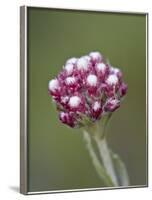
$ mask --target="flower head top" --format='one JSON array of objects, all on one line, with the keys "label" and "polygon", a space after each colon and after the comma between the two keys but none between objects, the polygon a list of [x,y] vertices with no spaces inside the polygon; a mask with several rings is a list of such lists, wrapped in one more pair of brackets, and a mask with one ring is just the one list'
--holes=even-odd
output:
[{"label": "flower head top", "polygon": [[122,98],[127,92],[127,85],[123,81],[122,73],[120,69],[112,67],[99,52],[92,52],[88,55],[77,58],[71,58],[67,60],[63,69],[58,75],[55,79],[50,80],[48,87],[49,93],[52,97],[56,104],[59,112],[59,119],[64,123],[71,127],[79,127],[84,126],[89,123],[93,123],[101,118],[108,113],[114,112],[120,105]]}]

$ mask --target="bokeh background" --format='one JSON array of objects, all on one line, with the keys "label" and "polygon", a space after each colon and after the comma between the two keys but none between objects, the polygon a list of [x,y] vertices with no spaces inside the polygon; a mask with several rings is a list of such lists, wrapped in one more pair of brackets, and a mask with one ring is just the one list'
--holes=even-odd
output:
[{"label": "bokeh background", "polygon": [[51,97],[48,94],[48,81],[56,76],[61,69],[66,60],[70,57],[79,57],[93,51],[99,51],[109,59],[112,65],[121,68],[124,74],[124,78],[128,85],[128,93],[120,108],[115,112],[107,129],[109,144],[114,152],[118,153],[126,164],[131,181],[131,186],[142,186],[147,184],[146,169],[147,160],[146,159],[146,61],[146,15],[142,14],[126,14],[80,11],[47,9],[37,8],[28,8],[28,106],[28,188],[29,192],[38,191],[57,190],[91,188],[99,188],[104,186],[102,182],[97,175],[85,146],[82,133],[78,130],[71,129],[60,123],[58,119],[57,113],[52,103]]}]

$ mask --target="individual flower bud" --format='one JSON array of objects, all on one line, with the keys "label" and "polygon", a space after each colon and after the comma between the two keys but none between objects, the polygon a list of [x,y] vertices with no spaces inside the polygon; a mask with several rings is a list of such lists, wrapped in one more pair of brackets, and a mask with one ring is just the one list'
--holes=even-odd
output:
[{"label": "individual flower bud", "polygon": [[111,70],[110,70],[112,74],[115,74],[120,80],[122,78],[122,74],[121,70],[117,68],[111,67]]},{"label": "individual flower bud", "polygon": [[75,92],[79,90],[80,86],[79,81],[78,83],[76,77],[72,76],[71,77],[67,77],[65,80],[65,83],[67,87],[67,91],[68,90],[72,92]]},{"label": "individual flower bud", "polygon": [[98,79],[97,81],[97,76],[93,74],[91,74],[87,76],[87,85],[91,87],[97,87]]},{"label": "individual flower bud", "polygon": [[67,74],[67,75],[71,75],[72,74],[74,69],[74,65],[71,63],[67,63],[64,68]]},{"label": "individual flower bud", "polygon": [[104,80],[105,76],[108,75],[108,71],[109,71],[108,65],[106,65],[106,64],[102,62],[103,63],[97,63],[95,66],[98,77]]},{"label": "individual flower bud", "polygon": [[53,79],[49,81],[48,89],[50,94],[52,95],[54,100],[57,101],[61,100],[60,99],[60,88],[59,81],[57,79]]},{"label": "individual flower bud", "polygon": [[127,84],[123,83],[120,85],[119,91],[120,97],[123,97],[127,92],[128,87]]},{"label": "individual flower bud", "polygon": [[87,59],[83,57],[82,57],[78,59],[76,65],[78,70],[83,71],[87,71],[89,67],[89,63]]},{"label": "individual flower bud", "polygon": [[76,119],[75,119],[73,114],[71,112],[65,113],[67,112],[60,112],[59,114],[59,118],[62,122],[62,123],[66,124],[71,127],[74,127],[76,124]]},{"label": "individual flower bud", "polygon": [[71,96],[69,100],[68,105],[70,110],[76,112],[80,112],[84,113],[85,111],[85,103],[83,98],[79,96],[75,95],[76,96]]},{"label": "individual flower bud", "polygon": [[65,81],[66,85],[68,86],[72,86],[76,84],[76,80],[75,77],[67,77]]},{"label": "individual flower bud", "polygon": [[71,108],[76,108],[80,105],[81,101],[80,97],[76,96],[72,96],[71,98],[70,96],[69,105]]},{"label": "individual flower bud", "polygon": [[119,100],[115,98],[109,98],[105,104],[104,109],[106,112],[112,112],[116,110],[116,109],[120,107],[120,100]]},{"label": "individual flower bud", "polygon": [[61,105],[66,106],[69,100],[69,97],[67,96],[62,96],[60,101]]},{"label": "individual flower bud", "polygon": [[105,73],[105,72],[107,68],[106,64],[104,63],[97,63],[96,68],[99,72]]},{"label": "individual flower bud", "polygon": [[77,58],[73,57],[73,58],[68,59],[66,63],[67,64],[71,64],[75,65],[77,61]]},{"label": "individual flower bud", "polygon": [[107,96],[110,97],[114,96],[117,91],[119,85],[117,84],[119,84],[119,80],[117,76],[114,74],[110,74],[107,78],[105,82],[106,82],[106,84],[105,91]]},{"label": "individual flower bud", "polygon": [[101,54],[98,52],[92,52],[88,55],[91,57],[91,60],[93,64],[100,63],[101,62],[103,58]]},{"label": "individual flower bud", "polygon": [[91,95],[95,95],[97,91],[98,87],[98,80],[96,75],[92,74],[91,74],[87,76],[86,80],[86,84],[88,88],[88,93]]},{"label": "individual flower bud", "polygon": [[87,55],[80,57],[83,58],[87,60],[89,63],[91,61],[91,57]]},{"label": "individual flower bud", "polygon": [[107,79],[106,82],[108,86],[113,86],[117,85],[119,80],[118,81],[118,77],[114,74],[110,74]]},{"label": "individual flower bud", "polygon": [[92,106],[91,111],[91,117],[96,118],[94,119],[99,119],[100,118],[103,111],[102,108],[101,102],[97,101],[95,101]]},{"label": "individual flower bud", "polygon": [[53,80],[49,81],[49,86],[48,87],[51,92],[54,92],[59,89],[59,81],[56,79],[51,79]]}]

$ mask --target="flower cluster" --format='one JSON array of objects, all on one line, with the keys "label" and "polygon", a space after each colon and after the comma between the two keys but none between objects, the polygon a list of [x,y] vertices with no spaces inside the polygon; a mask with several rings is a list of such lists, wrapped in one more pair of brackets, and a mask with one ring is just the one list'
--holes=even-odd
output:
[{"label": "flower cluster", "polygon": [[59,119],[64,123],[72,127],[79,127],[84,126],[88,123],[92,123],[102,118],[106,114],[115,111],[120,105],[122,98],[127,92],[127,85],[123,82],[122,77],[122,72],[117,68],[112,67],[99,52],[92,52],[88,55],[77,58],[71,58],[67,60],[62,70],[55,79],[49,81],[48,89],[50,94],[55,102],[57,106],[59,113]]}]

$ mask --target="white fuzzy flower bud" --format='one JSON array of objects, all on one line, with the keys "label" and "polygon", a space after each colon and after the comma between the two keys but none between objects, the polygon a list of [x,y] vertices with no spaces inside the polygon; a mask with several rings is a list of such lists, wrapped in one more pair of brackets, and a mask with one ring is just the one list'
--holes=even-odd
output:
[{"label": "white fuzzy flower bud", "polygon": [[97,70],[103,72],[105,72],[106,68],[106,65],[103,63],[98,63],[96,66]]},{"label": "white fuzzy flower bud", "polygon": [[65,65],[64,69],[66,70],[67,74],[71,74],[73,72],[73,68],[74,68],[73,64],[69,63]]},{"label": "white fuzzy flower bud", "polygon": [[59,81],[57,79],[53,79],[49,81],[49,85],[48,86],[49,90],[53,92],[59,88]]},{"label": "white fuzzy flower bud", "polygon": [[77,108],[81,102],[81,101],[80,97],[76,96],[72,96],[71,98],[70,96],[69,105],[71,108]]},{"label": "white fuzzy flower bud", "polygon": [[89,76],[88,74],[87,80],[87,84],[90,86],[95,86],[93,87],[97,86],[97,76],[92,74],[90,74]]},{"label": "white fuzzy flower bud", "polygon": [[111,72],[115,74],[119,73],[121,71],[117,68],[111,67]]},{"label": "white fuzzy flower bud", "polygon": [[101,108],[101,104],[97,101],[96,101],[93,106],[93,110],[96,112],[97,111]]},{"label": "white fuzzy flower bud", "polygon": [[80,70],[85,70],[85,72],[88,68],[89,66],[89,63],[87,59],[83,57],[82,57],[78,59],[77,62],[77,69]]},{"label": "white fuzzy flower bud", "polygon": [[91,57],[94,62],[101,62],[102,58],[102,55],[98,52],[92,52],[88,55]]},{"label": "white fuzzy flower bud", "polygon": [[83,56],[80,58],[85,58],[89,63],[91,61],[91,57],[87,55]]},{"label": "white fuzzy flower bud", "polygon": [[76,64],[76,63],[78,59],[74,57],[69,59],[68,59],[66,63],[67,64]]},{"label": "white fuzzy flower bud", "polygon": [[107,84],[110,85],[116,85],[118,82],[118,78],[115,74],[111,74],[111,76],[110,74],[106,81]]}]

